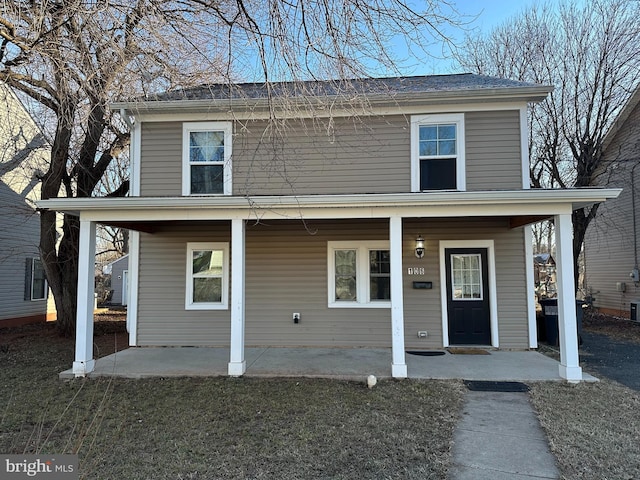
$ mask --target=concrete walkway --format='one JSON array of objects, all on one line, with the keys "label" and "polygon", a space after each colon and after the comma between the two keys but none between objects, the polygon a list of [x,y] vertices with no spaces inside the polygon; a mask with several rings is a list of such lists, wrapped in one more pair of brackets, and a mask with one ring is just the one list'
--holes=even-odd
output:
[{"label": "concrete walkway", "polygon": [[555,458],[550,451],[546,437],[532,408],[527,393],[516,393],[471,391],[466,394],[465,403],[461,419],[454,434],[453,464],[448,476],[448,480],[481,480],[558,479],[559,473]]}]

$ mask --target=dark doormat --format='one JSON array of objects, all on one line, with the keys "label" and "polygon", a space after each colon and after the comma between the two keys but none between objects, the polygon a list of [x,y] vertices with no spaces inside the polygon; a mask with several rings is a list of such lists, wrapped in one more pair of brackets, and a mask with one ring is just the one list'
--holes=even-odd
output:
[{"label": "dark doormat", "polygon": [[423,356],[438,356],[445,355],[445,351],[406,351],[407,354]]},{"label": "dark doormat", "polygon": [[452,354],[457,354],[478,355],[490,355],[489,351],[480,348],[466,347],[453,347],[446,349]]},{"label": "dark doormat", "polygon": [[468,389],[472,391],[499,392],[527,392],[530,390],[529,386],[521,382],[505,381],[471,381],[465,380],[464,382]]}]

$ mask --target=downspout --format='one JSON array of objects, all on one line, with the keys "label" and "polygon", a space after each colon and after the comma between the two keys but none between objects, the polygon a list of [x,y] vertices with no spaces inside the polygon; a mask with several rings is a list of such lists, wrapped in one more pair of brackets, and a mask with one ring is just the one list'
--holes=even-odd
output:
[{"label": "downspout", "polygon": [[630,275],[637,287],[640,280],[640,272],[638,264],[638,247],[637,230],[636,207],[636,203],[635,198],[636,194],[635,181],[635,170],[639,163],[637,163],[632,167],[631,176],[631,189],[632,211],[633,233],[634,255],[634,268]]},{"label": "downspout", "polygon": [[123,108],[119,111],[120,116],[126,124],[130,130],[134,130],[133,129],[134,126],[126,112],[127,111]]}]

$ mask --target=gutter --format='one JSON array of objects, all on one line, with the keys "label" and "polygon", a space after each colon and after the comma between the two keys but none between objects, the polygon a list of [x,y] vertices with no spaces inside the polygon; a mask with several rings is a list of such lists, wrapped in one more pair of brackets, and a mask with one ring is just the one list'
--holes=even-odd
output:
[{"label": "gutter", "polygon": [[246,97],[215,99],[149,101],[145,100],[113,103],[108,107],[112,110],[130,111],[135,114],[158,112],[166,113],[191,111],[220,112],[228,112],[232,110],[247,110],[264,109],[285,105],[289,108],[293,106],[301,107],[330,105],[334,108],[352,108],[360,106],[360,100],[368,107],[392,107],[417,105],[440,104],[455,102],[517,101],[536,102],[542,101],[554,87],[548,86],[536,86],[532,87],[518,87],[449,91],[434,91],[418,93],[409,92],[405,93],[372,94],[366,95],[355,93],[355,95],[305,96],[279,97],[275,99]]},{"label": "gutter", "polygon": [[535,205],[571,203],[574,209],[618,197],[622,189],[610,188],[583,188],[579,189],[540,189],[497,191],[379,194],[276,196],[195,196],[173,197],[125,197],[57,198],[37,201],[38,208],[44,210],[64,211],[70,213],[86,211],[118,210],[122,211],[148,209],[158,210],[193,209],[259,209],[263,208],[302,209],[399,207],[459,206],[506,205]]}]

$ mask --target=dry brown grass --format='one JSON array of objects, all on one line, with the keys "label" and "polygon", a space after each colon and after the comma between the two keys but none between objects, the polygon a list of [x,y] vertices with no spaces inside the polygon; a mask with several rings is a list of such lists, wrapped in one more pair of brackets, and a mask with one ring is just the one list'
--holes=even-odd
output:
[{"label": "dry brown grass", "polygon": [[[56,374],[70,367],[73,357],[73,339],[60,339],[51,324],[0,332],[1,341],[9,346],[0,353],[0,453],[79,453],[82,479],[218,479],[269,478],[305,479],[322,478],[345,479],[445,479],[450,462],[452,440],[463,393],[462,383],[453,381],[382,381],[372,390],[360,382],[300,379],[206,378],[106,379],[59,381]],[[114,351],[114,342],[124,334],[122,322],[103,321],[96,324],[96,346],[102,355]]]},{"label": "dry brown grass", "polygon": [[617,383],[607,380],[596,383],[583,383],[576,385],[561,383],[537,383],[532,385],[531,398],[550,443],[551,449],[558,460],[563,479],[600,480],[606,479],[627,480],[640,478],[640,450],[637,445],[640,434],[640,394]]}]

